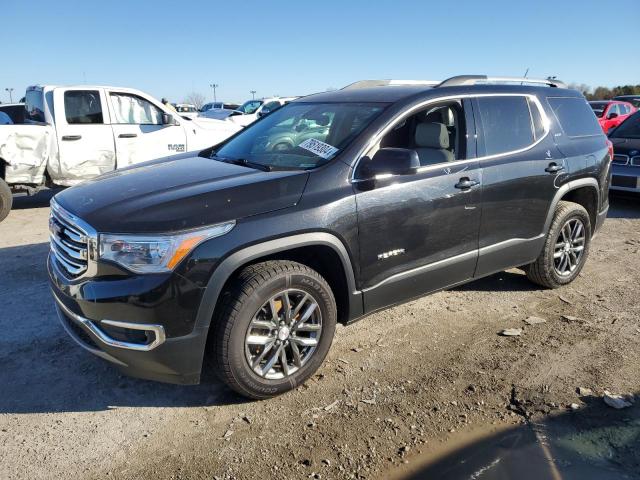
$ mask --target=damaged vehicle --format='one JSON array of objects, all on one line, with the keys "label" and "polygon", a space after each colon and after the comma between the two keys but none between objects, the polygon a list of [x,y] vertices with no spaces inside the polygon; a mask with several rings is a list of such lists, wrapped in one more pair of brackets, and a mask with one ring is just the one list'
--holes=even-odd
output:
[{"label": "damaged vehicle", "polygon": [[0,222],[8,215],[12,205],[12,193],[24,192],[32,195],[44,187],[73,185],[115,169],[178,153],[199,150],[221,142],[242,128],[232,123],[209,119],[189,119],[181,117],[150,96],[137,90],[126,88],[82,86],[72,87],[34,86],[27,89],[25,100],[23,124],[0,125]]},{"label": "damaged vehicle", "polygon": [[265,116],[221,144],[197,153],[117,170],[57,194],[52,200],[48,268],[51,288],[63,327],[80,346],[136,377],[183,384],[199,383],[204,363],[232,388],[248,398],[268,398],[296,387],[315,374],[330,349],[337,323],[349,324],[379,310],[517,266],[533,282],[547,288],[560,288],[576,279],[588,259],[590,242],[606,218],[613,151],[583,95],[556,80],[512,79],[466,76],[450,78],[434,86],[371,81],[297,99]]}]

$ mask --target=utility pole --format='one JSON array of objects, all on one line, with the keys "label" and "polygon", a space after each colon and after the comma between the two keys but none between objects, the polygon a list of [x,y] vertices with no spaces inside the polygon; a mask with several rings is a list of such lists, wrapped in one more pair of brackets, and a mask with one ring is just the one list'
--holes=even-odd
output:
[{"label": "utility pole", "polygon": [[219,84],[211,83],[210,86],[213,90],[214,96],[214,102],[217,102],[216,93],[216,88],[220,87],[219,86]]},{"label": "utility pole", "polygon": [[257,93],[256,90],[251,90],[250,92],[252,95],[252,100],[255,100],[255,93]]},{"label": "utility pole", "polygon": [[12,93],[14,89],[15,88],[10,87],[9,88],[5,88],[5,89],[9,94],[10,99],[10,103],[13,103],[12,98]]}]

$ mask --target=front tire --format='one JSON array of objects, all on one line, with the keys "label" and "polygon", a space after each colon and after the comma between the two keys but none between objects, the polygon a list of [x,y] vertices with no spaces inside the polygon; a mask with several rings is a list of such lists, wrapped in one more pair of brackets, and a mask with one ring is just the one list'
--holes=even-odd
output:
[{"label": "front tire", "polygon": [[549,288],[557,288],[572,282],[578,276],[584,265],[588,256],[591,237],[591,227],[589,215],[585,208],[578,204],[566,201],[559,202],[542,251],[537,260],[525,268],[526,276],[534,283]]},{"label": "front tire", "polygon": [[215,326],[213,342],[216,373],[231,388],[243,396],[254,399],[263,399],[272,397],[293,389],[304,382],[320,367],[330,348],[335,330],[337,316],[335,299],[330,287],[321,275],[303,264],[289,261],[269,261],[244,268],[223,295],[222,302],[214,318]]},{"label": "front tire", "polygon": [[10,211],[12,207],[13,197],[12,193],[8,185],[4,180],[0,178],[0,223],[8,216]]}]

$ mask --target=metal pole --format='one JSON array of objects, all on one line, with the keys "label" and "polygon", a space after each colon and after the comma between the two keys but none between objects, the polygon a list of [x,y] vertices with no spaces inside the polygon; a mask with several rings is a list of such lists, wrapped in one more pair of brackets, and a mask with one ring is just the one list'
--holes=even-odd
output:
[{"label": "metal pole", "polygon": [[10,103],[13,103],[12,98],[12,90],[13,92],[14,88],[5,88],[5,89],[9,94],[10,99]]},{"label": "metal pole", "polygon": [[213,90],[214,96],[214,102],[217,102],[216,92],[216,88],[219,87],[219,84],[215,84],[214,83],[210,84],[210,86]]},{"label": "metal pole", "polygon": [[252,95],[252,100],[255,100],[255,93],[257,93],[256,90],[251,90],[250,92]]}]

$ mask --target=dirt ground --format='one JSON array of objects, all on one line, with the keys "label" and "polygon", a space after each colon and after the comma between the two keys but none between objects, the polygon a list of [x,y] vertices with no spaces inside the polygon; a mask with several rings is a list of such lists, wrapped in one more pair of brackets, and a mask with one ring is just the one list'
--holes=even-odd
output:
[{"label": "dirt ground", "polygon": [[[543,290],[528,282],[520,271],[512,270],[376,314],[350,327],[339,327],[326,363],[306,386],[270,401],[247,403],[215,382],[193,387],[165,385],[121,376],[114,367],[76,346],[58,324],[46,279],[48,195],[17,199],[17,207],[0,226],[0,478],[117,478],[276,479],[337,478],[464,478],[426,473],[449,446],[477,442],[477,431],[497,435],[505,429],[530,428],[538,437],[546,435],[556,447],[572,451],[576,460],[612,473],[612,478],[632,478],[640,472],[640,395],[634,406],[618,411],[603,404],[603,390],[625,394],[640,394],[640,198],[613,198],[609,217],[594,243],[585,269],[573,284],[558,290]],[[520,337],[499,337],[501,328],[524,328]],[[571,479],[572,459],[552,466]],[[533,315],[547,321],[530,326],[523,321]],[[577,387],[593,390],[579,396]]]}]

